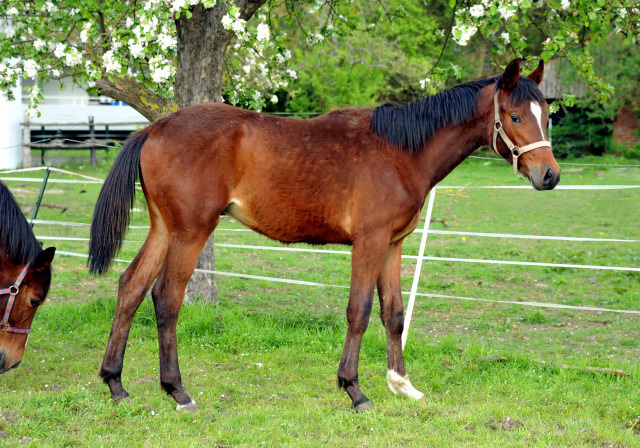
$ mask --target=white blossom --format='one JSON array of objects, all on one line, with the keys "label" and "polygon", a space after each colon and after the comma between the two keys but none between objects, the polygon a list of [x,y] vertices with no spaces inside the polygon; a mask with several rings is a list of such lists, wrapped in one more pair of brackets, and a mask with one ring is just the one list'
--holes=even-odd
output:
[{"label": "white blossom", "polygon": [[35,49],[38,51],[39,51],[46,47],[46,42],[40,39],[36,39],[33,44]]},{"label": "white blossom", "polygon": [[153,70],[151,75],[154,82],[159,83],[167,81],[171,75],[171,70],[169,66],[165,66],[161,67],[157,67]]},{"label": "white blossom", "polygon": [[561,5],[561,9],[563,10],[567,10],[570,6],[570,0],[562,0]]},{"label": "white blossom", "polygon": [[453,37],[456,42],[461,46],[466,46],[469,40],[474,36],[477,31],[477,27],[473,26],[470,26],[463,24],[454,26],[453,31]]},{"label": "white blossom", "polygon": [[78,65],[82,63],[82,54],[75,48],[73,46],[69,52],[65,54],[65,58],[64,61],[67,66],[73,66]]},{"label": "white blossom", "polygon": [[238,19],[233,22],[232,27],[233,31],[236,33],[243,33],[245,29],[246,21],[242,19]]},{"label": "white blossom", "polygon": [[427,86],[431,83],[431,79],[428,77],[425,78],[419,81],[419,85],[420,85],[422,89],[426,89]]},{"label": "white blossom", "polygon": [[38,117],[38,113],[37,108],[35,105],[29,104],[29,106],[27,107],[25,115],[30,119],[34,119]]},{"label": "white blossom", "polygon": [[510,36],[508,32],[502,32],[500,36],[506,44],[510,42]]},{"label": "white blossom", "polygon": [[277,95],[274,94],[271,98],[271,103],[276,104],[278,103],[278,99]]},{"label": "white blossom", "polygon": [[163,50],[174,47],[177,45],[176,39],[174,37],[170,36],[167,34],[161,34],[158,38],[158,42],[160,46]]},{"label": "white blossom", "polygon": [[483,16],[485,11],[484,12],[484,8],[482,5],[476,4],[469,9],[469,12],[472,17],[479,18]]},{"label": "white blossom", "polygon": [[58,69],[52,69],[51,72],[51,76],[55,78],[59,78],[61,75],[62,74],[60,70]]},{"label": "white blossom", "polygon": [[83,29],[80,33],[80,39],[82,43],[86,43],[88,40],[88,29]]},{"label": "white blossom", "polygon": [[230,29],[233,22],[233,18],[228,14],[226,14],[221,20],[221,22],[225,29]]},{"label": "white blossom", "polygon": [[268,25],[264,23],[260,23],[257,28],[257,39],[258,41],[262,41],[269,40],[270,34],[269,26]]},{"label": "white blossom", "polygon": [[103,56],[104,67],[107,72],[118,72],[121,68],[121,63],[114,58],[113,50],[108,50],[110,51],[105,52]]},{"label": "white blossom", "polygon": [[[508,7],[504,5],[503,5],[498,8],[498,11],[501,16],[504,20],[508,20],[512,18],[515,14],[515,10]],[[567,0],[562,0],[565,1],[569,1]]]},{"label": "white blossom", "polygon": [[186,4],[186,0],[173,0],[172,5],[172,9],[175,13],[176,12],[182,9]]},{"label": "white blossom", "polygon": [[297,72],[289,68],[289,69],[286,70],[287,74],[293,79],[297,79]]},{"label": "white blossom", "polygon": [[138,43],[137,43],[132,39],[131,38],[128,42],[129,49],[131,53],[131,55],[135,58],[142,58],[144,55],[144,48],[145,48],[142,44]]},{"label": "white blossom", "polygon": [[16,15],[20,13],[19,12],[18,10],[15,6],[11,6],[6,12],[7,15],[10,16]]},{"label": "white blossom", "polygon": [[37,63],[35,60],[29,59],[24,62],[24,71],[26,75],[30,78],[34,78],[37,76],[38,70],[39,68]]},{"label": "white blossom", "polygon": [[62,59],[66,52],[66,45],[62,43],[58,43],[55,48],[54,54],[57,58]]},{"label": "white blossom", "polygon": [[50,13],[53,13],[58,11],[57,6],[50,0],[49,0],[44,4],[44,8]]}]

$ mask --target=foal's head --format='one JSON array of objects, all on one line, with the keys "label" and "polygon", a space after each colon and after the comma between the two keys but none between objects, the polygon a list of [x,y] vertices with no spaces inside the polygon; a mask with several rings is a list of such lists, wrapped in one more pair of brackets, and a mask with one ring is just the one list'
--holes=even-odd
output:
[{"label": "foal's head", "polygon": [[[55,253],[55,248],[49,248],[39,253],[26,269],[24,277],[17,288],[11,288],[13,292],[18,291],[14,298],[12,306],[8,306],[11,297],[10,293],[0,295],[0,319],[9,310],[8,324],[0,324],[0,374],[18,366],[22,359],[32,321],[37,310],[45,299],[49,289],[51,278],[51,262]],[[0,250],[0,290],[8,289],[11,285],[15,285],[20,277],[26,265],[13,265],[4,251]]]},{"label": "foal's head", "polygon": [[542,60],[534,71],[527,77],[520,77],[520,59],[515,59],[507,67],[498,82],[494,100],[494,126],[490,140],[493,150],[513,164],[515,173],[520,173],[530,180],[534,188],[541,190],[550,190],[556,186],[560,178],[560,169],[553,156],[546,134],[546,126],[549,118],[546,102],[542,93],[538,88],[543,78],[544,66]]}]

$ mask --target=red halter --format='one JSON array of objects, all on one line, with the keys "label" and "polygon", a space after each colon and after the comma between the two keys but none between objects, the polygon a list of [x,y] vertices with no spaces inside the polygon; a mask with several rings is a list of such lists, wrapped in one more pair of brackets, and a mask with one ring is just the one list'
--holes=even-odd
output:
[{"label": "red halter", "polygon": [[2,320],[0,323],[0,331],[5,331],[10,333],[23,334],[29,334],[30,329],[22,329],[13,327],[9,325],[9,319],[15,299],[19,291],[19,287],[26,275],[27,271],[31,263],[27,263],[21,272],[14,284],[8,288],[4,289],[0,289],[0,295],[6,294],[10,294]]}]

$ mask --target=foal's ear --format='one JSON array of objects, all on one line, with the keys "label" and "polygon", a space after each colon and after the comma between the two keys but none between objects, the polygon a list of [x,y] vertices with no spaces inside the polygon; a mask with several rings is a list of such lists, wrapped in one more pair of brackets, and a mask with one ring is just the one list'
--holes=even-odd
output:
[{"label": "foal's ear", "polygon": [[543,79],[544,71],[544,63],[542,59],[541,59],[537,67],[532,73],[527,76],[532,80],[539,86]]},{"label": "foal's ear", "polygon": [[31,269],[35,271],[39,271],[44,269],[50,265],[54,257],[56,249],[55,247],[50,247],[40,252],[34,261],[32,265]]},{"label": "foal's ear", "polygon": [[501,86],[502,90],[510,91],[514,88],[517,81],[520,75],[520,66],[521,58],[516,58],[509,63],[504,72],[502,77]]}]

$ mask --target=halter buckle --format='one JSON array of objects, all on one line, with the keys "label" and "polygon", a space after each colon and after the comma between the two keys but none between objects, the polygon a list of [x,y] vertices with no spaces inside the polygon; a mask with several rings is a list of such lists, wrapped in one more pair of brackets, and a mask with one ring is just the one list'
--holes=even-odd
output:
[{"label": "halter buckle", "polygon": [[520,148],[516,146],[514,147],[513,147],[511,151],[513,156],[518,157],[520,154]]},{"label": "halter buckle", "polygon": [[8,331],[9,325],[8,323],[0,323],[0,331]]},{"label": "halter buckle", "polygon": [[19,287],[15,285],[13,285],[9,287],[9,294],[14,296],[18,294],[19,292]]},{"label": "halter buckle", "polygon": [[500,131],[502,128],[502,122],[500,121],[496,121],[494,124],[494,130],[496,131]]}]

